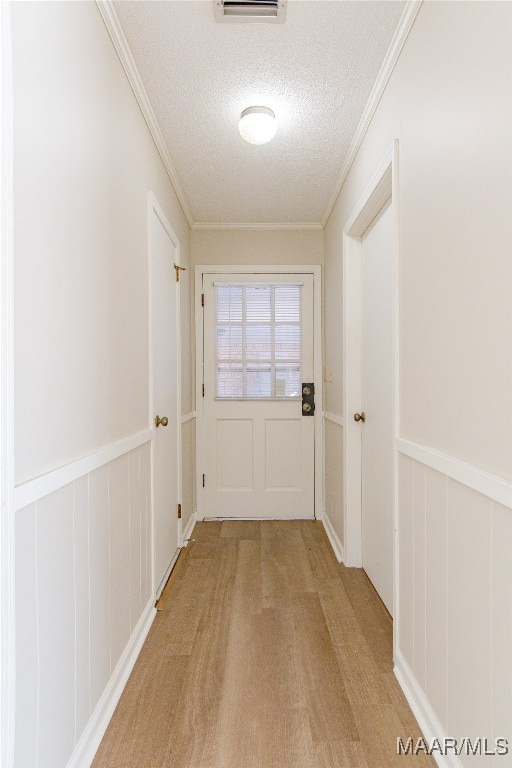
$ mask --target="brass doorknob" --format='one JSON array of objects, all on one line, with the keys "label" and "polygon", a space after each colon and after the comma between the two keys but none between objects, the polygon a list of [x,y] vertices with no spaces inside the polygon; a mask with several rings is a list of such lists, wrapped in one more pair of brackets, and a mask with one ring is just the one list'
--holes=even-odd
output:
[{"label": "brass doorknob", "polygon": [[168,418],[164,416],[165,417],[160,418],[157,414],[154,421],[155,422],[155,426],[158,428],[159,425],[166,426],[168,425]]},{"label": "brass doorknob", "polygon": [[362,413],[355,413],[354,416],[354,421],[358,422],[361,421],[364,423],[365,421],[365,412],[360,412]]}]

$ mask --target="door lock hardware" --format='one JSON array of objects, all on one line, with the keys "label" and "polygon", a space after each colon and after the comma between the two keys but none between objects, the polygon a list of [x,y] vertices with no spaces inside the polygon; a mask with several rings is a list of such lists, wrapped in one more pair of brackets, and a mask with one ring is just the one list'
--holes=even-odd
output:
[{"label": "door lock hardware", "polygon": [[366,419],[365,412],[363,411],[360,413],[355,413],[353,419],[354,417],[354,421],[357,422],[361,421],[364,423]]},{"label": "door lock hardware", "polygon": [[314,394],[315,392],[314,383],[302,383],[302,414],[305,416],[310,416],[314,415],[315,407]]},{"label": "door lock hardware", "polygon": [[168,418],[164,416],[164,417],[161,418],[157,415],[154,420],[155,425],[157,428],[161,425],[165,427],[168,425]]}]

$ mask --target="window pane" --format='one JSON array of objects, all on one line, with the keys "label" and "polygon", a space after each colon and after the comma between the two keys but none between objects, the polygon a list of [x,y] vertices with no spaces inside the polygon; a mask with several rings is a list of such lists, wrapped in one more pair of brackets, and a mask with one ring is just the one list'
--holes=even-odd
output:
[{"label": "window pane", "polygon": [[217,298],[217,322],[241,322],[243,310],[243,286],[219,286],[216,288]]},{"label": "window pane", "polygon": [[272,355],[271,332],[271,324],[265,325],[247,325],[246,330],[246,356],[248,360],[270,360]]},{"label": "window pane", "polygon": [[271,322],[271,287],[253,286],[246,286],[246,318],[248,323],[255,322]]},{"label": "window pane", "polygon": [[289,365],[287,366],[276,366],[276,397],[301,397],[301,370],[299,365]]},{"label": "window pane", "polygon": [[275,322],[286,321],[300,323],[301,317],[301,285],[277,285],[275,288]]},{"label": "window pane", "polygon": [[217,325],[217,356],[219,360],[225,360],[236,359],[241,361],[242,357],[242,325]]},{"label": "window pane", "polygon": [[276,325],[275,330],[275,356],[276,360],[283,360],[292,359],[296,361],[300,361],[301,355],[301,340],[300,325],[296,324],[288,324],[286,325]]},{"label": "window pane", "polygon": [[268,398],[272,396],[271,377],[271,368],[267,366],[249,365],[247,368],[247,376],[246,374],[247,387],[246,396],[249,398],[253,397],[262,398]]},{"label": "window pane", "polygon": [[225,365],[219,364],[217,368],[217,397],[231,398],[232,397],[239,398],[243,397],[243,370],[241,365]]}]

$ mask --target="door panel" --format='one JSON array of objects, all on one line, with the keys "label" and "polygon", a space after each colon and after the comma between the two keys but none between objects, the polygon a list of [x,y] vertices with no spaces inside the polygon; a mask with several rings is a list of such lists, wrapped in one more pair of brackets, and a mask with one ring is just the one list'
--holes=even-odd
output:
[{"label": "door panel", "polygon": [[392,615],[393,597],[393,470],[394,440],[393,415],[393,347],[392,334],[393,300],[392,206],[389,205],[363,236],[362,245],[362,402],[366,419],[362,427],[362,545],[363,567],[389,611]]},{"label": "door panel", "polygon": [[178,406],[178,391],[179,353],[177,284],[174,267],[176,256],[176,247],[158,215],[152,209],[151,214],[151,282],[153,401],[153,416],[168,417],[168,426],[160,425],[155,431],[153,443],[153,485],[155,585],[158,593],[178,548],[178,520],[177,515],[178,493],[178,467],[180,424]]},{"label": "door panel", "polygon": [[[293,519],[314,517],[314,418],[302,416],[301,381],[313,381],[313,275],[244,275],[203,275],[204,303],[204,513],[206,517],[270,518]],[[293,294],[299,285],[301,315],[299,319],[297,305],[287,299],[287,285]],[[220,303],[219,290],[234,290],[229,306]],[[299,348],[301,360],[294,358]]]},{"label": "door panel", "polygon": [[248,419],[218,419],[217,424],[218,441],[217,445],[218,455],[218,489],[224,491],[235,490],[244,490],[249,491],[253,490],[253,421]]}]

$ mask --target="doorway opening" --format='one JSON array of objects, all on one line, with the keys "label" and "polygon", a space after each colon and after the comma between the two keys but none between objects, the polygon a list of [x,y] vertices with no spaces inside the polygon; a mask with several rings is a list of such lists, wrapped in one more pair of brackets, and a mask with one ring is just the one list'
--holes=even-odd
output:
[{"label": "doorway opening", "polygon": [[344,341],[344,411],[345,565],[363,567],[396,623],[397,592],[396,565],[397,510],[396,445],[398,422],[398,208],[397,181],[398,142],[394,142],[345,226],[343,241],[344,267],[343,293]]}]

